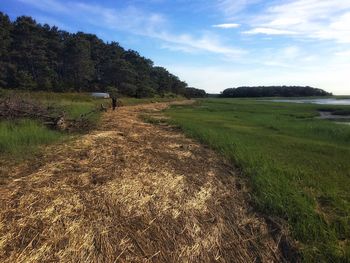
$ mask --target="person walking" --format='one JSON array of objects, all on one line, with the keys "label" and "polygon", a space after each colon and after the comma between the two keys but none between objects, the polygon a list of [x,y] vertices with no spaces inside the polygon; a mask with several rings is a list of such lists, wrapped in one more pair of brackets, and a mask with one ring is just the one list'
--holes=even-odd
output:
[{"label": "person walking", "polygon": [[117,107],[118,88],[117,90],[117,88],[113,86],[109,86],[108,88],[107,86],[107,90],[112,101],[112,108],[113,112]]},{"label": "person walking", "polygon": [[113,96],[111,97],[112,101],[112,107],[113,111],[116,109],[117,105],[117,100],[116,96]]}]

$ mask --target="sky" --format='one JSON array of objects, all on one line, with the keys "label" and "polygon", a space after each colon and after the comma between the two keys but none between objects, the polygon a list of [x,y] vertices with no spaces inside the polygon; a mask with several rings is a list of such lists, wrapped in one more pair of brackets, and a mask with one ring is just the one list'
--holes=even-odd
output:
[{"label": "sky", "polygon": [[156,65],[163,66],[193,87],[204,89],[210,93],[218,93],[226,88],[252,85],[307,85],[324,89],[337,95],[350,94],[350,0],[104,0],[0,0],[0,10],[6,13],[13,19],[21,15],[30,15],[38,22],[56,26],[70,32],[82,31],[95,34],[106,42],[117,41],[126,49],[134,49],[144,56],[153,60]]}]

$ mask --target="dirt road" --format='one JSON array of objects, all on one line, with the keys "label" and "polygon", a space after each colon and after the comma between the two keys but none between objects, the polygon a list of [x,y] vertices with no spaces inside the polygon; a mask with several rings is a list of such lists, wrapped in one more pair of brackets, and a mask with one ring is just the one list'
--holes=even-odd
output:
[{"label": "dirt road", "polygon": [[214,152],[187,138],[178,131],[167,126],[155,126],[144,122],[137,116],[142,112],[158,112],[169,105],[164,103],[160,103],[129,107],[123,107],[114,112],[110,111],[105,114],[99,128],[73,142],[51,148],[52,152],[42,160],[44,164],[29,174],[21,174],[20,179],[18,169],[12,171],[16,176],[5,185],[0,186],[0,262],[225,262],[281,262],[279,247],[269,233],[263,219],[254,214],[246,200],[245,187],[234,173],[234,169],[223,162]]}]

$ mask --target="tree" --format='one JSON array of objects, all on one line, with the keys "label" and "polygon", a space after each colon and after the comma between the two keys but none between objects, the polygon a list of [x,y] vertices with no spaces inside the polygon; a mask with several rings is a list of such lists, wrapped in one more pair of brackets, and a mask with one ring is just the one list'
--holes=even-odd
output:
[{"label": "tree", "polygon": [[327,96],[332,94],[323,90],[306,86],[259,86],[255,87],[242,87],[225,89],[221,94],[221,97],[227,97],[225,98],[236,97],[274,97],[278,96],[283,97],[311,96]]},{"label": "tree", "polygon": [[8,16],[0,12],[0,86],[6,86],[8,81],[8,76],[9,58],[8,56],[9,50],[11,43],[11,39],[10,34],[12,29],[12,25],[10,20]]},{"label": "tree", "polygon": [[197,89],[192,87],[189,87],[185,89],[185,96],[188,98],[203,98],[207,96],[206,92],[205,91],[201,89]]},{"label": "tree", "polygon": [[51,76],[52,72],[49,66],[48,59],[46,53],[46,44],[47,39],[44,35],[45,28],[39,25],[30,17],[23,16],[16,19],[13,30],[13,38],[10,55],[12,63],[16,64],[18,72],[22,72],[19,75],[15,73],[15,78],[23,74],[23,72],[29,73],[34,81],[35,89],[46,90],[51,88]]},{"label": "tree", "polygon": [[62,91],[63,81],[63,58],[64,46],[63,39],[68,35],[64,34],[67,32],[58,31],[60,30],[55,26],[50,28],[47,24],[43,26],[44,32],[44,38],[47,39],[46,44],[46,50],[47,64],[49,71],[47,72],[50,79],[51,85],[51,89],[55,91]]},{"label": "tree", "polygon": [[111,98],[117,98],[119,96],[119,92],[117,87],[113,86],[108,86],[106,89],[106,90],[109,94]]},{"label": "tree", "polygon": [[91,58],[91,54],[90,43],[86,39],[82,33],[78,33],[74,35],[66,42],[64,54],[64,63],[63,67],[64,75],[67,84],[75,90],[80,91],[84,90],[84,87],[88,86],[89,82],[93,79],[94,67],[93,62]]}]

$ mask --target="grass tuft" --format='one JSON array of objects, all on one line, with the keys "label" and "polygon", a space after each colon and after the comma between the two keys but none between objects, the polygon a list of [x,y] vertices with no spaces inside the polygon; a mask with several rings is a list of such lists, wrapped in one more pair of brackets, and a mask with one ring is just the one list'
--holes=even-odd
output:
[{"label": "grass tuft", "polygon": [[57,131],[51,130],[36,121],[24,119],[25,120],[9,121],[4,121],[0,122],[0,155],[5,155],[10,156],[16,158],[22,158],[37,151],[39,145],[47,144],[55,142],[62,138],[63,138],[63,134]]}]

